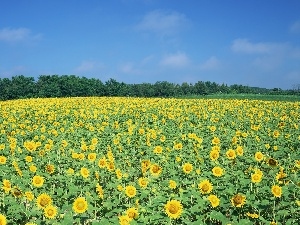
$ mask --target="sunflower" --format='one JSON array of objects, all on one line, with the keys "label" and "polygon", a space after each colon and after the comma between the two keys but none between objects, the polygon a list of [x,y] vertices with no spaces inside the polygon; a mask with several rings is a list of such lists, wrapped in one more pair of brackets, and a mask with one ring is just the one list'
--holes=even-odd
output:
[{"label": "sunflower", "polygon": [[247,212],[246,215],[251,218],[255,219],[259,218],[259,215],[257,213],[253,213]]},{"label": "sunflower", "polygon": [[88,208],[88,204],[84,197],[80,197],[76,198],[73,204],[73,208],[72,206],[74,212],[77,213],[84,213],[87,209]]},{"label": "sunflower", "polygon": [[6,225],[7,223],[6,217],[2,214],[0,214],[0,225]]},{"label": "sunflower", "polygon": [[123,175],[122,174],[122,173],[120,169],[116,169],[115,171],[117,178],[117,179],[121,179]]},{"label": "sunflower", "polygon": [[220,204],[220,199],[215,195],[209,195],[207,199],[210,201],[211,205],[214,209],[216,207]]},{"label": "sunflower", "polygon": [[252,173],[251,180],[253,183],[257,183],[261,182],[262,178],[262,173],[254,173],[253,175]]},{"label": "sunflower", "polygon": [[175,181],[174,180],[170,180],[169,183],[169,188],[174,189],[175,189],[177,185]]},{"label": "sunflower", "polygon": [[220,143],[220,139],[218,137],[214,137],[212,141],[212,144],[217,145],[221,144]]},{"label": "sunflower", "polygon": [[87,159],[91,162],[94,162],[95,161],[97,156],[96,153],[89,153],[87,158],[89,158]]},{"label": "sunflower", "polygon": [[255,156],[255,160],[259,162],[263,160],[264,158],[264,157],[263,153],[259,152],[256,152],[254,158]]},{"label": "sunflower", "polygon": [[141,164],[142,172],[143,173],[144,173],[150,168],[151,164],[150,160],[142,160]]},{"label": "sunflower", "polygon": [[162,169],[159,165],[155,164],[151,165],[150,169],[150,173],[154,176],[158,176],[162,171]]},{"label": "sunflower", "polygon": [[128,186],[126,186],[125,190],[125,194],[129,197],[131,198],[135,196],[136,194],[136,188],[134,186],[130,185]]},{"label": "sunflower", "polygon": [[273,185],[271,189],[272,194],[276,197],[281,197],[282,193],[282,188],[281,187],[277,185]]},{"label": "sunflower", "polygon": [[128,215],[122,215],[118,217],[119,219],[119,224],[122,225],[130,225],[130,221],[132,220],[131,217],[130,219]]},{"label": "sunflower", "polygon": [[223,169],[221,167],[217,166],[213,168],[212,171],[213,175],[219,177],[223,175]]},{"label": "sunflower", "polygon": [[31,222],[29,222],[24,225],[36,225],[38,224]]},{"label": "sunflower", "polygon": [[49,205],[45,207],[44,210],[44,216],[49,219],[54,219],[57,214],[57,209],[56,207],[52,205]]},{"label": "sunflower", "polygon": [[5,179],[3,180],[3,184],[2,189],[6,192],[4,193],[9,193],[11,189],[11,184],[9,180]]},{"label": "sunflower", "polygon": [[242,156],[244,152],[243,149],[243,147],[241,146],[237,146],[236,151],[237,155]]},{"label": "sunflower", "polygon": [[210,182],[210,181],[206,179],[202,181],[198,184],[198,187],[201,193],[204,194],[208,194],[212,191],[213,187],[213,186]]},{"label": "sunflower", "polygon": [[45,169],[47,173],[52,174],[54,173],[55,169],[54,165],[50,164],[46,165],[46,168]]},{"label": "sunflower", "polygon": [[25,159],[26,162],[32,162],[33,158],[30,156],[26,156]]},{"label": "sunflower", "polygon": [[236,154],[234,150],[233,149],[229,149],[226,153],[227,158],[233,160],[231,159],[235,159],[236,158]]},{"label": "sunflower", "polygon": [[34,198],[34,194],[30,191],[26,191],[25,194],[25,196],[28,201],[32,201]]},{"label": "sunflower", "polygon": [[40,176],[37,175],[33,177],[32,180],[32,184],[36,187],[42,187],[44,182],[44,178]]},{"label": "sunflower", "polygon": [[52,199],[51,198],[48,194],[42,193],[42,194],[38,196],[36,202],[37,200],[37,204],[38,208],[44,208],[52,203]]},{"label": "sunflower", "polygon": [[138,183],[141,188],[146,188],[148,184],[148,179],[143,177],[142,177],[138,179]]},{"label": "sunflower", "polygon": [[106,161],[106,157],[104,155],[103,157],[99,159],[98,164],[99,167],[101,168],[105,168],[107,163]]},{"label": "sunflower", "polygon": [[238,207],[238,208],[242,207],[245,203],[246,202],[246,198],[245,196],[240,194],[238,194],[234,195],[231,199],[231,202],[234,207]]},{"label": "sunflower", "polygon": [[276,167],[278,164],[277,160],[273,159],[274,158],[270,158],[267,160],[267,164],[272,167]]},{"label": "sunflower", "polygon": [[34,165],[30,165],[29,167],[29,171],[33,173],[35,173],[37,171],[37,167]]},{"label": "sunflower", "polygon": [[189,174],[193,169],[193,168],[192,164],[188,163],[186,163],[182,166],[184,173]]},{"label": "sunflower", "polygon": [[4,156],[0,156],[0,164],[3,164],[1,165],[6,164],[7,158]]},{"label": "sunflower", "polygon": [[103,199],[104,197],[104,192],[102,186],[97,183],[96,186],[96,191],[98,195],[99,198]]},{"label": "sunflower", "polygon": [[132,207],[126,210],[126,215],[131,219],[136,219],[138,216],[138,212],[137,208],[134,208]]},{"label": "sunflower", "polygon": [[219,150],[212,150],[210,153],[210,159],[213,161],[217,160],[219,158],[219,154],[220,156]]},{"label": "sunflower", "polygon": [[80,175],[81,174],[83,178],[85,178],[89,177],[89,170],[87,168],[83,167],[82,167],[80,171]]},{"label": "sunflower", "polygon": [[172,201],[168,201],[165,205],[165,211],[169,218],[174,219],[175,219],[179,218],[182,213],[183,209],[183,207],[181,203],[179,202],[181,201],[175,200],[170,200]]},{"label": "sunflower", "polygon": [[156,146],[153,151],[155,154],[161,154],[163,150],[164,149],[160,146]]},{"label": "sunflower", "polygon": [[22,197],[22,191],[19,189],[21,188],[15,187],[11,189],[11,192],[13,196],[19,198],[17,197]]}]

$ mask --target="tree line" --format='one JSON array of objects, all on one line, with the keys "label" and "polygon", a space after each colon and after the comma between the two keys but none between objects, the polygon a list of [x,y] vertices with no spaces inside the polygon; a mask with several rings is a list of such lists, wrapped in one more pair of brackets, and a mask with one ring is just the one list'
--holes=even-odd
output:
[{"label": "tree line", "polygon": [[32,77],[26,77],[22,75],[18,75],[11,78],[0,78],[0,100],[7,100],[25,98],[72,97],[99,96],[121,96],[136,97],[175,97],[197,95],[204,95],[220,93],[229,94],[237,93],[238,94],[270,94],[299,95],[300,93],[299,89],[287,90],[283,90],[279,88],[268,89],[266,88],[252,87],[235,84],[229,86],[225,84],[218,84],[214,82],[206,81],[199,81],[193,84],[191,83],[184,82],[180,84],[171,83],[166,81],[159,81],[155,83],[127,84],[123,82],[119,82],[112,78],[104,82],[98,79],[92,78],[80,77],[73,75],[43,75],[39,76],[37,81]]}]

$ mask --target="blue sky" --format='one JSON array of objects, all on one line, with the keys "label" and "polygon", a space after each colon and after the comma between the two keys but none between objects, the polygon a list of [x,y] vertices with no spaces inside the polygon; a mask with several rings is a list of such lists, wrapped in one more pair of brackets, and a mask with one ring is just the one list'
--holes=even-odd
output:
[{"label": "blue sky", "polygon": [[74,75],[98,78],[104,82],[110,78],[127,83],[135,83],[165,81],[181,84],[183,82],[212,81],[222,84],[239,84],[260,87],[290,89],[300,82],[300,0],[222,0],[103,0],[2,0],[0,4],[0,78],[22,75],[38,78],[39,75]]}]

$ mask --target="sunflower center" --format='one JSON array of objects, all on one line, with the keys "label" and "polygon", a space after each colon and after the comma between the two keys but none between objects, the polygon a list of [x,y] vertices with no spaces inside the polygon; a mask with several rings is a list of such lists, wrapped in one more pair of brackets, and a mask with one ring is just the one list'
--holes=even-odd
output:
[{"label": "sunflower center", "polygon": [[201,189],[205,192],[207,192],[209,190],[209,186],[206,184],[204,184]]},{"label": "sunflower center", "polygon": [[176,214],[178,212],[178,208],[174,205],[171,205],[169,208],[169,212],[173,214]]},{"label": "sunflower center", "polygon": [[85,208],[85,204],[82,202],[78,202],[77,205],[77,209],[82,210]]},{"label": "sunflower center", "polygon": [[236,195],[233,200],[236,205],[238,205],[242,203],[243,201],[243,200],[242,196],[238,195]]}]

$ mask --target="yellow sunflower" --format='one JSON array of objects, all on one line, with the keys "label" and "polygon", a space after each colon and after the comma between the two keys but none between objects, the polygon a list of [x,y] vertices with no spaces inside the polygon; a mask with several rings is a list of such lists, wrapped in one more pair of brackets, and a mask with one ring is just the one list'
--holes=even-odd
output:
[{"label": "yellow sunflower", "polygon": [[138,216],[138,212],[137,208],[134,208],[132,207],[126,210],[126,215],[131,219],[136,219]]},{"label": "yellow sunflower", "polygon": [[172,201],[168,201],[165,205],[165,211],[169,218],[174,219],[175,219],[179,218],[183,211],[183,207],[181,203],[179,202],[181,201],[175,200],[170,200]]},{"label": "yellow sunflower", "polygon": [[164,149],[160,146],[156,146],[153,151],[155,154],[161,154],[163,150]]},{"label": "yellow sunflower", "polygon": [[4,156],[0,156],[0,164],[3,164],[1,165],[6,164],[7,158]]},{"label": "yellow sunflower", "polygon": [[175,189],[177,185],[175,181],[174,180],[170,180],[169,183],[169,188],[174,189]]},{"label": "yellow sunflower", "polygon": [[0,214],[0,225],[6,225],[7,223],[6,217],[2,214]]},{"label": "yellow sunflower", "polygon": [[52,174],[54,173],[55,169],[54,165],[50,164],[46,165],[46,168],[45,169],[47,173]]},{"label": "yellow sunflower", "polygon": [[257,183],[261,182],[262,178],[262,173],[254,173],[253,175],[252,173],[251,180],[253,183]]},{"label": "yellow sunflower", "polygon": [[272,194],[276,197],[281,197],[282,193],[282,188],[281,187],[277,185],[273,185],[271,189]]},{"label": "yellow sunflower", "polygon": [[105,168],[107,163],[106,160],[105,156],[101,158],[100,158],[98,162],[98,166],[101,168]]},{"label": "yellow sunflower", "polygon": [[220,202],[220,199],[215,195],[209,195],[207,199],[210,201],[212,207],[214,208],[218,206],[219,206]]},{"label": "yellow sunflower", "polygon": [[231,198],[231,202],[234,207],[238,207],[239,208],[241,207],[245,204],[246,200],[246,196],[245,196],[241,194],[237,194],[235,195]]},{"label": "yellow sunflower", "polygon": [[88,204],[84,197],[80,197],[76,198],[73,204],[73,208],[72,206],[74,212],[77,213],[84,213],[87,209],[88,208]]},{"label": "yellow sunflower", "polygon": [[125,194],[129,197],[131,198],[135,196],[136,194],[136,188],[134,186],[130,185],[128,186],[126,186],[125,189]]},{"label": "yellow sunflower", "polygon": [[218,159],[220,154],[219,151],[220,150],[215,150],[215,149],[211,151],[210,154],[210,158],[213,162],[214,161]]},{"label": "yellow sunflower", "polygon": [[37,175],[33,177],[32,180],[32,184],[36,187],[42,187],[44,182],[44,178],[40,176]]},{"label": "yellow sunflower", "polygon": [[193,169],[193,165],[189,163],[186,163],[182,166],[184,173],[189,174]]},{"label": "yellow sunflower", "polygon": [[87,159],[91,162],[94,162],[95,161],[97,156],[96,153],[89,153],[87,158],[89,158]]},{"label": "yellow sunflower", "polygon": [[198,187],[201,193],[204,194],[208,194],[213,190],[213,186],[210,182],[210,181],[206,179],[202,181],[198,184]]},{"label": "yellow sunflower", "polygon": [[45,207],[44,210],[44,216],[49,219],[54,219],[56,217],[57,213],[57,209],[56,207],[52,205],[49,205]]},{"label": "yellow sunflower", "polygon": [[264,158],[264,156],[262,152],[256,152],[254,158],[255,156],[255,160],[259,162],[263,160]]},{"label": "yellow sunflower", "polygon": [[227,158],[233,160],[231,159],[235,159],[236,158],[236,154],[234,150],[233,149],[229,149],[226,153]]},{"label": "yellow sunflower", "polygon": [[80,175],[81,174],[83,178],[88,178],[89,176],[89,170],[87,168],[83,167],[82,167],[80,171]]},{"label": "yellow sunflower", "polygon": [[154,176],[158,176],[162,171],[162,169],[159,165],[155,164],[151,165],[150,169],[150,173]]},{"label": "yellow sunflower", "polygon": [[38,196],[36,202],[37,200],[37,204],[38,208],[44,208],[52,203],[52,199],[51,198],[48,194],[43,193]]},{"label": "yellow sunflower", "polygon": [[220,139],[218,137],[214,137],[212,141],[212,144],[216,145],[220,144]]},{"label": "yellow sunflower", "polygon": [[138,183],[141,188],[146,188],[148,184],[148,179],[143,177],[142,177],[138,179]]},{"label": "yellow sunflower", "polygon": [[129,215],[122,215],[118,217],[119,219],[119,224],[122,225],[130,225],[130,221],[133,220],[127,216]]},{"label": "yellow sunflower", "polygon": [[221,167],[217,166],[215,166],[212,170],[213,175],[219,177],[223,175],[223,169]]}]

